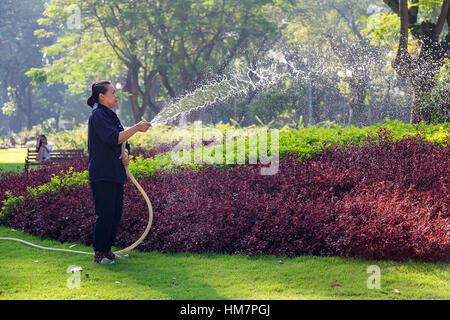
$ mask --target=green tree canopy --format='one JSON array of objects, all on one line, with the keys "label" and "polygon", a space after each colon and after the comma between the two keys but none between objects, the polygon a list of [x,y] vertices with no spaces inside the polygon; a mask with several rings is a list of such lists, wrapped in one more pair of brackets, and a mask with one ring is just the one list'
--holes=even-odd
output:
[{"label": "green tree canopy", "polygon": [[[105,78],[120,82],[130,102],[135,121],[139,121],[148,107],[156,114],[160,109],[151,97],[152,89],[156,81],[160,81],[169,97],[174,97],[184,92],[190,91],[203,81],[208,73],[221,74],[241,50],[248,48],[261,37],[267,37],[276,32],[276,26],[268,20],[263,7],[272,3],[268,0],[164,0],[158,1],[98,0],[50,0],[45,11],[46,18],[40,20],[41,24],[47,27],[37,32],[38,36],[45,37],[51,35],[56,26],[60,27],[56,31],[58,39],[54,45],[44,48],[44,52],[52,59],[46,67],[29,70],[29,74],[36,81],[63,82],[75,90],[86,90],[95,78]],[[67,28],[67,21],[75,14],[78,7],[81,18],[79,28]]]}]

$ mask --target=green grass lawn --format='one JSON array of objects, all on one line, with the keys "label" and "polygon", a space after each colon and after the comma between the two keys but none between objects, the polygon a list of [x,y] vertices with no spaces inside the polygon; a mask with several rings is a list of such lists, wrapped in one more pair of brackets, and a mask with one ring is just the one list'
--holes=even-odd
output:
[{"label": "green grass lawn", "polygon": [[[39,250],[16,242],[0,240],[0,299],[200,299],[204,300],[223,299],[408,299],[450,299],[450,268],[448,264],[432,263],[373,261],[335,257],[321,257],[305,256],[294,258],[260,256],[178,253],[174,254],[132,251],[129,258],[119,260],[113,265],[98,265],[92,262],[92,256]],[[68,248],[72,243],[63,244],[30,236],[22,232],[0,227],[0,237],[16,237],[44,246],[63,248]],[[371,265],[378,265],[381,271],[381,289],[367,289],[367,281],[370,275],[366,269]],[[75,275],[67,273],[69,266],[81,266],[83,270],[80,275],[80,288],[69,289],[67,282]],[[76,245],[73,249],[87,251],[92,251],[88,246]],[[340,288],[332,288],[332,284],[340,284]],[[396,288],[400,293],[392,292]]]},{"label": "green grass lawn", "polygon": [[0,149],[0,168],[5,171],[14,171],[19,173],[24,171],[24,167],[25,159],[27,151],[27,148],[18,148],[14,149]]},{"label": "green grass lawn", "polygon": [[[304,256],[295,258],[259,256],[179,253],[174,254],[132,251],[129,258],[120,260],[113,265],[104,266],[93,263],[92,256],[38,250],[16,242],[0,240],[0,300],[39,299],[218,299],[413,299],[450,299],[450,265],[441,263],[374,261],[336,257],[324,257]],[[0,168],[22,172],[26,149],[0,150]],[[0,226],[0,237],[16,237],[47,247],[69,248],[73,243],[62,243],[38,238]],[[367,273],[367,267],[377,265],[381,271],[381,289],[367,289],[367,282],[371,274]],[[80,289],[69,289],[67,283],[76,276],[66,272],[70,266],[81,266]],[[88,246],[75,245],[74,250],[92,251]]]}]

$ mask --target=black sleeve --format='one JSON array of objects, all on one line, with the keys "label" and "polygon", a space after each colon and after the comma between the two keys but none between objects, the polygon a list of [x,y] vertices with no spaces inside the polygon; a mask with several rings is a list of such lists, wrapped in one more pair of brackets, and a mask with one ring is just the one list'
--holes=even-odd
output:
[{"label": "black sleeve", "polygon": [[119,130],[115,127],[111,120],[98,113],[94,113],[91,118],[93,129],[101,141],[106,144],[113,146],[117,145],[118,143]]}]

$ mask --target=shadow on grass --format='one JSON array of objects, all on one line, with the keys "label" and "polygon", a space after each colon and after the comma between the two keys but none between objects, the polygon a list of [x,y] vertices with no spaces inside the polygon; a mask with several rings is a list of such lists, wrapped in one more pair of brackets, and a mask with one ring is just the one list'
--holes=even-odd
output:
[{"label": "shadow on grass", "polygon": [[[192,270],[183,255],[164,254],[157,252],[141,252],[134,250],[130,253],[128,258],[119,259],[112,265],[100,265],[93,263],[93,255],[87,255],[41,250],[13,241],[0,240],[0,271],[0,282],[3,293],[0,299],[8,298],[17,299],[80,299],[84,298],[80,291],[88,293],[91,298],[97,291],[100,295],[98,299],[142,299],[204,299],[215,300],[224,298],[206,282],[204,277],[191,277]],[[45,247],[70,249],[71,243],[63,243],[31,236],[20,231],[13,231],[0,225],[0,237],[7,237],[18,238]],[[81,281],[82,291],[70,290],[65,288],[67,277],[66,270],[70,265],[82,266]],[[91,252],[92,248],[78,244],[71,249],[82,251]]]},{"label": "shadow on grass", "polygon": [[[144,252],[133,250],[128,258],[119,260],[113,265],[102,266],[94,263],[91,256],[45,251],[28,247],[18,243],[0,241],[0,282],[3,293],[0,299],[152,299],[199,300],[254,299],[391,299],[448,299],[450,272],[448,265],[440,263],[433,264],[429,263],[380,261],[369,261],[351,258],[303,256],[294,258],[267,256],[256,256],[211,254]],[[69,248],[72,243],[60,243],[31,236],[22,232],[0,227],[0,236],[20,238],[43,246]],[[78,265],[83,267],[82,278],[82,290],[67,290],[66,283],[68,276],[66,270],[69,265]],[[367,271],[369,265],[378,265],[381,270],[381,290],[368,290],[367,281],[370,275]],[[91,248],[77,244],[73,249],[91,252]],[[395,288],[401,293],[394,293]]]},{"label": "shadow on grass", "polygon": [[117,260],[115,264],[110,268],[115,270],[113,271],[134,279],[137,284],[162,293],[169,299],[180,300],[194,300],[198,299],[205,300],[223,300],[227,298],[220,294],[207,282],[208,274],[204,274],[201,278],[195,270],[199,271],[203,269],[196,264],[190,265],[188,255],[178,254],[172,254],[156,252],[139,252],[135,251],[130,253],[130,257],[128,258]]}]

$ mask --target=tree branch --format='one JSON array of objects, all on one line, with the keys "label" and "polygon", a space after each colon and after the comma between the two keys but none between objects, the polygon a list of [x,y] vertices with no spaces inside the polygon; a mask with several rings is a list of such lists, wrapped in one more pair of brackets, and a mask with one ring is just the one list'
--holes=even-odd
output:
[{"label": "tree branch", "polygon": [[[116,25],[115,25],[119,35],[129,56],[131,56],[133,55],[132,51],[128,48],[127,43],[127,42],[131,45],[133,45],[133,41],[129,40],[125,35],[125,30],[122,29],[120,25],[119,19],[117,17],[113,7],[111,6],[109,6],[111,12],[114,18],[115,22]],[[116,8],[119,12],[120,14],[120,8],[119,8],[117,3],[115,3]]]},{"label": "tree branch", "polygon": [[383,0],[384,3],[389,6],[389,7],[392,11],[398,15],[400,14],[399,5],[399,1],[397,0]]},{"label": "tree branch", "polygon": [[437,41],[442,31],[445,24],[445,21],[449,19],[449,14],[448,16],[450,5],[450,0],[445,0],[442,6],[440,14],[433,33],[433,39]]},{"label": "tree branch", "polygon": [[152,70],[147,74],[146,74],[144,78],[144,82],[145,90],[144,95],[142,95],[143,101],[144,106],[146,102],[150,104],[151,104],[151,98],[150,100],[152,86],[154,85],[153,83],[154,77],[157,73],[157,71],[156,70]]},{"label": "tree branch", "polygon": [[171,97],[174,98],[176,95],[174,90],[171,86],[169,82],[166,74],[165,73],[158,70],[158,71],[160,78],[161,81]]},{"label": "tree branch", "polygon": [[217,72],[217,74],[221,75],[228,66],[236,54],[242,43],[246,40],[249,35],[249,34],[248,30],[244,29],[240,35],[235,45],[229,52],[229,53],[219,68]]},{"label": "tree branch", "polygon": [[[447,24],[449,31],[450,29],[450,8],[447,13]],[[450,31],[449,32],[450,34]]]},{"label": "tree branch", "polygon": [[408,19],[409,25],[413,25],[417,23],[418,15],[418,11],[419,9],[418,4],[419,0],[414,0],[410,1],[414,4],[408,11]]},{"label": "tree branch", "polygon": [[98,15],[96,10],[94,7],[93,12],[99,22],[105,36],[105,37],[109,43],[119,59],[123,62],[128,66],[131,62],[128,58],[125,52],[119,47],[117,45],[106,30],[106,26],[104,26],[101,19]]},{"label": "tree branch", "polygon": [[358,38],[361,42],[365,40],[364,39],[359,31],[356,26],[354,21],[353,20],[348,18],[339,8],[332,3],[331,5],[347,23],[349,27]]},{"label": "tree branch", "polygon": [[[418,6],[416,5],[411,7],[408,11],[408,20],[410,25],[417,23],[418,11]],[[400,11],[399,0],[383,0],[384,3],[395,13],[400,16]],[[412,0],[411,2],[414,4],[418,4],[419,0]]]},{"label": "tree branch", "polygon": [[399,14],[401,22],[401,27],[398,51],[396,57],[392,63],[393,68],[400,76],[406,78],[410,75],[412,59],[408,51],[408,15],[407,0],[399,0],[400,3]]},{"label": "tree branch", "polygon": [[400,19],[401,23],[400,29],[399,50],[399,52],[407,52],[408,44],[408,15],[407,0],[399,0],[400,5],[399,12]]}]

